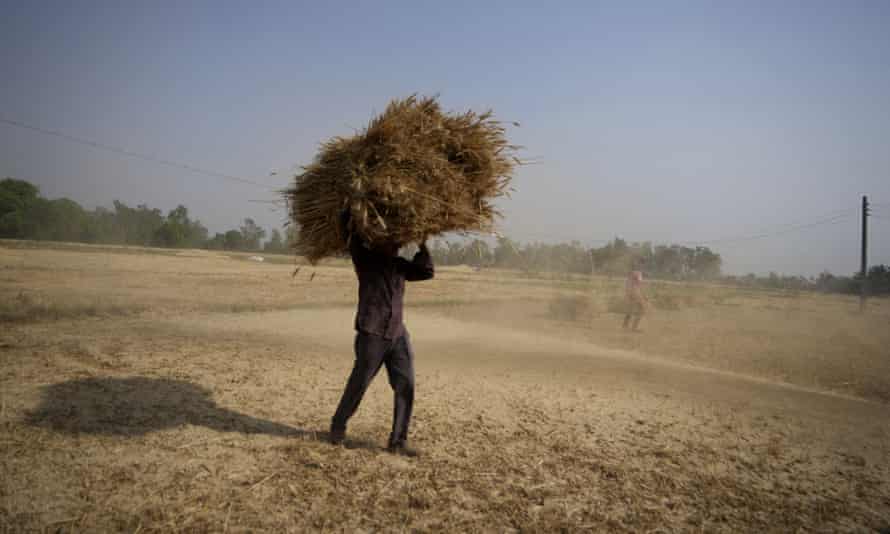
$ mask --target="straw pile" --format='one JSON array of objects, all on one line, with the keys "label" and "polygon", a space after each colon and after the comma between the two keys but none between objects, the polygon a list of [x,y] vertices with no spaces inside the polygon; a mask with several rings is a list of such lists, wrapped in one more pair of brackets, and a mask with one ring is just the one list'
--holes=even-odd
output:
[{"label": "straw pile", "polygon": [[520,161],[515,157],[516,147],[507,142],[502,124],[493,119],[490,111],[480,114],[470,111],[457,114],[443,112],[435,98],[412,97],[392,101],[383,113],[372,120],[366,128],[353,137],[336,137],[324,143],[314,161],[295,177],[294,186],[284,191],[292,221],[298,228],[296,251],[314,263],[325,257],[342,254],[348,250],[347,235],[354,234],[372,246],[387,242],[405,244],[446,232],[465,231],[490,232],[499,214],[491,202],[506,193],[513,169]]}]

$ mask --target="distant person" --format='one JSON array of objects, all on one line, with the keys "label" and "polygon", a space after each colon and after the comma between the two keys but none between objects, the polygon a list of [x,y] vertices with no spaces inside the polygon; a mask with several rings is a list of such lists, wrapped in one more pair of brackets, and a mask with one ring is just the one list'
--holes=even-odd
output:
[{"label": "distant person", "polygon": [[627,308],[623,323],[623,328],[626,329],[631,326],[631,321],[633,318],[632,327],[633,332],[639,332],[639,324],[642,318],[645,313],[648,302],[644,295],[642,290],[643,282],[642,272],[638,270],[632,270],[629,274],[626,280],[625,289],[626,304]]},{"label": "distant person", "polygon": [[331,424],[330,441],[334,444],[342,444],[345,438],[347,422],[356,411],[368,387],[382,365],[386,366],[389,382],[394,392],[394,411],[392,429],[386,449],[390,452],[407,456],[417,456],[417,450],[407,447],[407,435],[413,407],[415,379],[414,370],[414,356],[408,334],[402,322],[403,298],[406,281],[430,280],[434,275],[434,266],[425,241],[419,244],[419,249],[411,261],[398,256],[400,243],[390,243],[374,248],[368,247],[354,234],[349,237],[349,249],[359,283],[359,298],[355,322],[355,363]]}]

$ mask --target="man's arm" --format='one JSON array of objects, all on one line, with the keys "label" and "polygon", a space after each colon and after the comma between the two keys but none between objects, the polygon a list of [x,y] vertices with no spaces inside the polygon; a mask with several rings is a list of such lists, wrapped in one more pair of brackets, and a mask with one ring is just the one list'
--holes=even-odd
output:
[{"label": "man's arm", "polygon": [[367,247],[362,238],[354,233],[349,236],[349,250],[353,264],[358,272],[371,271],[379,268],[381,260],[379,255]]},{"label": "man's arm", "polygon": [[432,279],[434,276],[434,268],[431,256],[425,242],[419,245],[419,249],[411,261],[400,258],[398,262],[399,268],[404,272],[406,281],[420,281]]},{"label": "man's arm", "polygon": [[340,223],[339,229],[341,233],[341,237],[346,243],[354,264],[356,268],[363,269],[370,263],[373,258],[372,253],[367,247],[359,235],[351,231],[350,227],[351,219],[351,214],[347,208],[341,212],[339,223]]}]

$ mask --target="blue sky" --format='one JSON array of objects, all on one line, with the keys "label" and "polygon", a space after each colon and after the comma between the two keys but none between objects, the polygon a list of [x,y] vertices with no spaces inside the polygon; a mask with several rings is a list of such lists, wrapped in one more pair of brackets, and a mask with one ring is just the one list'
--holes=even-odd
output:
[{"label": "blue sky", "polygon": [[[286,175],[311,160],[321,140],[359,128],[392,98],[415,93],[440,95],[443,106],[453,110],[493,108],[499,118],[521,122],[509,135],[540,163],[520,169],[515,180],[516,194],[504,205],[503,231],[522,241],[578,240],[589,245],[619,235],[627,239],[685,243],[782,231],[787,223],[806,223],[848,208],[851,216],[828,224],[758,240],[714,243],[728,272],[849,273],[858,268],[858,218],[854,215],[862,194],[868,194],[887,218],[872,220],[872,264],[890,260],[890,2],[845,2],[509,2],[34,2],[5,2],[0,27],[0,63],[6,76],[0,87],[0,116],[141,152],[259,181],[274,189],[286,185]],[[113,199],[170,209],[181,202],[214,231],[226,230],[248,215],[267,227],[279,226],[286,214],[247,200],[275,198],[270,191],[136,160],[0,124],[0,174],[32,180],[50,197],[67,196],[89,206],[110,205]]]}]

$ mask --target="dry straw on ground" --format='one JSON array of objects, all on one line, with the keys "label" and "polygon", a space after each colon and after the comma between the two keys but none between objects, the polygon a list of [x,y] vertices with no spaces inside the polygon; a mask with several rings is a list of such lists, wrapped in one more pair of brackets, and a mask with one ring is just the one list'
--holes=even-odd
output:
[{"label": "dry straw on ground", "polygon": [[[184,255],[80,245],[59,249],[0,242],[0,303],[26,301],[24,314],[0,325],[0,532],[413,532],[873,532],[887,526],[890,515],[890,414],[889,301],[871,298],[868,313],[859,314],[857,298],[803,292],[797,297],[699,284],[650,284],[650,294],[671,295],[680,305],[650,314],[638,336],[620,330],[621,318],[605,311],[610,295],[623,296],[623,280],[600,277],[549,278],[518,273],[442,268],[434,281],[412,289],[411,330],[417,337],[419,397],[410,439],[424,454],[419,460],[393,457],[382,450],[391,425],[392,393],[385,379],[375,380],[349,430],[349,449],[324,443],[325,433],[353,360],[344,328],[354,314],[353,272],[338,265],[319,266],[314,283],[304,271],[293,279],[289,263],[256,263],[221,253]],[[589,299],[591,315],[572,321],[549,321],[548,305],[556,295]]]},{"label": "dry straw on ground", "polygon": [[[336,137],[324,143],[314,162],[297,175],[293,186],[284,191],[292,221],[299,230],[296,248],[312,262],[345,252],[348,247],[344,236],[348,230],[372,245],[393,241],[402,244],[419,241],[429,236],[456,231],[491,231],[495,219],[499,214],[492,201],[506,193],[512,172],[519,161],[515,156],[517,147],[508,143],[503,125],[488,112],[445,113],[435,98],[411,96],[405,99],[392,101],[381,115],[374,118],[364,130],[350,138]],[[347,210],[351,217],[345,229],[342,215]]]}]

